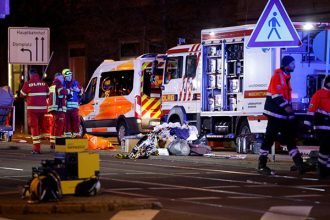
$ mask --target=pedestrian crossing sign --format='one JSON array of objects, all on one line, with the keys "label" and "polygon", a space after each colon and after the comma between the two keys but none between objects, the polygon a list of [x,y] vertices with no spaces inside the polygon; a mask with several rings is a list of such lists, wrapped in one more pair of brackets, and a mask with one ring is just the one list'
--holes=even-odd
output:
[{"label": "pedestrian crossing sign", "polygon": [[247,47],[261,47],[265,48],[284,47],[297,47],[301,46],[301,41],[299,36],[288,15],[281,1],[282,0],[269,0],[254,29],[251,36],[249,41]]}]

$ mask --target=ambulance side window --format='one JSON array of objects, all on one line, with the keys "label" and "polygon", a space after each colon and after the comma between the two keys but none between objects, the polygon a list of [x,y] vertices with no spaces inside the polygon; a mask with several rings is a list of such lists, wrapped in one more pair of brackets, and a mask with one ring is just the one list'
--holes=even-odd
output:
[{"label": "ambulance side window", "polygon": [[134,72],[133,70],[127,70],[123,71],[119,71],[103,72],[101,75],[100,85],[99,92],[99,96],[100,98],[104,98],[108,97],[115,96],[129,95],[131,92],[133,88]]},{"label": "ambulance side window", "polygon": [[191,55],[186,57],[186,76],[189,77],[194,78],[196,76],[197,60],[197,56],[195,55]]},{"label": "ambulance side window", "polygon": [[83,102],[83,104],[89,103],[93,98],[94,100],[96,88],[97,77],[94,77],[91,81],[87,88],[86,88],[84,97]]},{"label": "ambulance side window", "polygon": [[167,59],[165,72],[164,81],[165,84],[169,83],[169,81],[173,79],[177,79],[182,77],[182,71],[183,61],[183,57],[181,56],[177,57],[168,57]]}]

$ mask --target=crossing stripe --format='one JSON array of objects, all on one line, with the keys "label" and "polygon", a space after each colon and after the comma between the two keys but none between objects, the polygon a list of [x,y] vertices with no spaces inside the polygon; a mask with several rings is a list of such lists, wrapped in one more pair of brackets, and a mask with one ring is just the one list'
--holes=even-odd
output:
[{"label": "crossing stripe", "polygon": [[270,207],[269,211],[264,214],[261,218],[261,220],[272,220],[283,219],[296,220],[300,220],[307,219],[313,206],[274,206]]},{"label": "crossing stripe", "polygon": [[142,210],[135,210],[121,211],[115,214],[110,220],[127,220],[132,219],[147,220],[151,220],[161,211],[159,210],[149,209],[146,209]]}]

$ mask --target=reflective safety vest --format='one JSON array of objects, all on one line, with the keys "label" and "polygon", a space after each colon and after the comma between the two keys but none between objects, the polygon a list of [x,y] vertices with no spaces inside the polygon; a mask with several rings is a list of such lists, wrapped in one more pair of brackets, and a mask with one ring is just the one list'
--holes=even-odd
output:
[{"label": "reflective safety vest", "polygon": [[[78,81],[74,80],[70,81],[72,82],[66,82],[65,84],[65,88],[70,90],[70,92],[67,97],[67,104],[66,102],[67,109],[72,109],[79,108],[79,105],[81,97],[83,94],[83,90],[81,86]],[[80,89],[79,93],[72,90],[76,87]]]},{"label": "reflective safety vest", "polygon": [[293,115],[289,115],[285,110],[285,107],[290,106],[291,106],[291,93],[292,89],[290,83],[291,76],[287,74],[281,69],[276,69],[273,76],[272,76],[268,89],[264,110],[264,114],[270,116],[281,119],[293,119],[294,117]]},{"label": "reflective safety vest", "polygon": [[27,110],[33,111],[36,112],[46,112],[47,110],[47,99],[49,94],[49,90],[48,86],[43,80],[39,79],[39,75],[32,75],[30,80],[24,83],[22,88],[20,92],[22,97],[26,98],[27,104]]},{"label": "reflective safety vest", "polygon": [[55,111],[67,112],[65,111],[67,110],[66,103],[66,95],[71,92],[70,91],[69,89],[65,89],[60,81],[56,79],[53,83],[51,87],[49,89],[49,93],[48,112]]},{"label": "reflective safety vest", "polygon": [[308,114],[307,119],[304,123],[308,125],[310,125],[314,124],[314,130],[329,130],[330,132],[330,90],[327,88],[323,87],[323,88],[317,91],[313,96],[308,109]]}]

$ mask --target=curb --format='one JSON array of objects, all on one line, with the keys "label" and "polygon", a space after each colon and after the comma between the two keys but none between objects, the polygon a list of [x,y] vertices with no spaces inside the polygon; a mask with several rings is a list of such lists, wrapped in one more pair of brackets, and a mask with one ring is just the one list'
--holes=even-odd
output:
[{"label": "curb", "polygon": [[[153,201],[154,202],[121,197],[115,197],[107,195],[99,195],[92,197],[80,197],[68,196],[64,197],[61,201],[55,202],[49,202],[30,204],[26,202],[28,200],[18,199],[17,193],[7,193],[5,197],[0,197],[0,214],[16,214],[20,215],[27,214],[52,214],[56,213],[58,214],[81,213],[95,213],[116,211],[125,210],[148,209],[161,209],[162,207],[161,202]],[[12,199],[8,199],[9,196]]]}]

